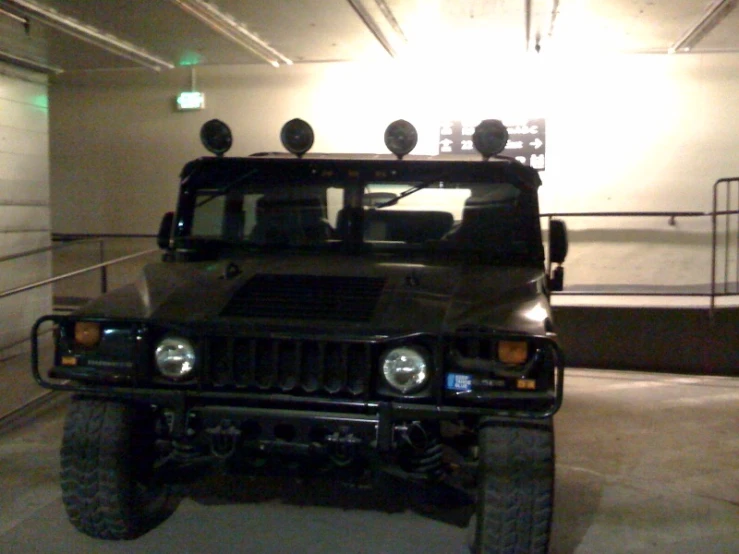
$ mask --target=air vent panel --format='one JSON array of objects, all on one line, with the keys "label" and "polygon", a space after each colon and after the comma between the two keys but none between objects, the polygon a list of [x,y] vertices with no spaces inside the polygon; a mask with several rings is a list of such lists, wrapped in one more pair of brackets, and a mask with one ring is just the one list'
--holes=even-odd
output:
[{"label": "air vent panel", "polygon": [[371,320],[385,283],[384,278],[328,276],[257,274],[251,278],[235,295],[222,313],[223,316],[251,318],[264,318],[308,320],[326,320],[356,322],[367,322]]}]

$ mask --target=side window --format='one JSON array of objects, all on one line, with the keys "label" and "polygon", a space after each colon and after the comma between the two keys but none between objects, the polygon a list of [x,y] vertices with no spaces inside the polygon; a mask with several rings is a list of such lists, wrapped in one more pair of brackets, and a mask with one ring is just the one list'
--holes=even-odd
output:
[{"label": "side window", "polygon": [[245,194],[244,197],[243,207],[244,211],[244,222],[243,237],[249,237],[257,223],[257,210],[258,200],[264,195],[260,194]]},{"label": "side window", "polygon": [[338,223],[339,213],[344,206],[344,196],[345,192],[343,188],[330,187],[326,189],[327,213],[327,217],[328,221],[333,228],[338,228]]},{"label": "side window", "polygon": [[209,200],[195,210],[193,219],[192,232],[192,236],[217,237],[221,236],[223,215],[224,214],[225,200],[225,196],[219,196]]}]

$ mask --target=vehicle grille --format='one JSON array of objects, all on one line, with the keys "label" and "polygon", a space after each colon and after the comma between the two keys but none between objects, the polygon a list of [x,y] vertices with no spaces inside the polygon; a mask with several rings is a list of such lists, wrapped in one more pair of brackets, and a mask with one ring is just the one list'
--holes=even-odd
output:
[{"label": "vehicle grille", "polygon": [[372,365],[372,347],[370,343],[354,343],[311,340],[284,340],[265,338],[218,338],[210,340],[209,351],[212,384],[217,386],[249,388],[294,394],[358,396],[368,391]]},{"label": "vehicle grille", "polygon": [[334,320],[352,322],[366,322],[371,320],[376,305],[385,283],[383,278],[260,274],[251,278],[234,296],[223,312],[223,316],[255,317],[310,320]]}]

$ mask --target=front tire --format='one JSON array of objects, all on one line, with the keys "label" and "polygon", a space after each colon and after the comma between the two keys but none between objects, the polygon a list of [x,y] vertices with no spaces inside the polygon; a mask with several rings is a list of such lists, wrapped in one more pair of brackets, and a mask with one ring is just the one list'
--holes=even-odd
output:
[{"label": "front tire", "polygon": [[156,483],[157,443],[157,412],[150,407],[111,401],[73,398],[65,422],[61,453],[61,478],[62,498],[70,521],[78,530],[92,537],[109,540],[133,539],[147,532],[171,514],[166,485]]},{"label": "front tire", "polygon": [[481,428],[479,434],[480,458],[474,542],[472,550],[475,554],[547,554],[553,507],[554,465],[554,439],[552,421],[540,423],[489,423]]}]

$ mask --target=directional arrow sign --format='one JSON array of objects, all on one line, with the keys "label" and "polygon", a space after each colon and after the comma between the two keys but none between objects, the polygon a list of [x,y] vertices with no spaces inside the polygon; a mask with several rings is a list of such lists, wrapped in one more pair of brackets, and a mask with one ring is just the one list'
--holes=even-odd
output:
[{"label": "directional arrow sign", "polygon": [[[509,134],[509,141],[501,155],[514,157],[520,161],[538,170],[545,170],[546,135],[545,130],[545,118],[523,121],[507,126]],[[462,154],[480,156],[474,149],[472,141],[472,133],[479,122],[466,121],[445,121],[440,125],[439,154]]]},{"label": "directional arrow sign", "polygon": [[440,140],[439,147],[439,152],[442,153],[451,153],[454,141],[448,138],[443,138],[445,139]]}]

